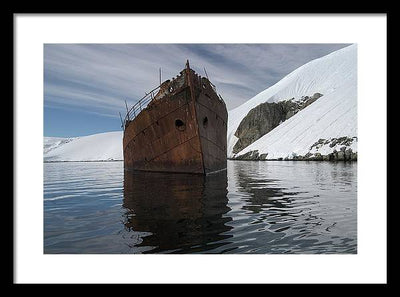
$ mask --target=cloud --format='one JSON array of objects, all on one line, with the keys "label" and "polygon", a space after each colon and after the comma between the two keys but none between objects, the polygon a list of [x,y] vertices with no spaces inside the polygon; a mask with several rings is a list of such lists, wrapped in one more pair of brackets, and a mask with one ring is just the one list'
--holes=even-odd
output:
[{"label": "cloud", "polygon": [[90,112],[110,114],[125,111],[125,100],[132,104],[142,97],[144,93],[159,85],[159,68],[162,67],[162,80],[174,77],[184,68],[186,59],[190,60],[191,67],[202,76],[206,67],[208,76],[226,102],[228,109],[236,107],[275,83],[295,69],[311,60],[325,55],[347,45],[345,44],[44,44],[44,100],[47,106],[63,106],[71,108],[84,109]]}]

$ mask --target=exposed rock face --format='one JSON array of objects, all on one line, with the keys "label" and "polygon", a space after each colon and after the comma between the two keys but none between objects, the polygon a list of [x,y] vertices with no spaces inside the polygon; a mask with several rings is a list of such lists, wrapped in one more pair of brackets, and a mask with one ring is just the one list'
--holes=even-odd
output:
[{"label": "exposed rock face", "polygon": [[[350,147],[354,141],[357,141],[357,137],[350,137],[344,136],[344,137],[325,139],[320,139],[311,146],[308,152],[304,155],[299,155],[292,153],[292,155],[284,158],[270,159],[271,160],[284,160],[307,161],[357,161],[357,152],[353,152],[352,148]],[[239,160],[250,160],[257,161],[266,160],[268,154],[266,153],[260,154],[258,150],[253,150],[241,155],[236,156],[232,159]],[[332,150],[328,153],[322,154],[321,152],[317,151],[325,146],[329,146]]]},{"label": "exposed rock face", "polygon": [[349,137],[345,136],[343,137],[335,138],[331,138],[327,140],[325,139],[320,139],[316,142],[310,147],[310,150],[316,149],[317,150],[324,146],[329,145],[330,148],[332,148],[336,146],[336,145],[349,146],[354,142],[352,141],[357,141],[357,137]]},{"label": "exposed rock face", "polygon": [[[260,157],[258,150],[253,150],[255,151],[250,151],[247,153],[236,157],[235,160],[265,160],[267,154],[262,154]],[[262,155],[262,159],[261,157]]]},{"label": "exposed rock face", "polygon": [[287,158],[287,160],[299,160],[308,161],[312,160],[319,161],[357,161],[357,152],[352,152],[352,148],[347,148],[338,152],[338,151],[335,150],[331,153],[325,155],[321,155],[321,153],[308,153],[304,156],[295,156],[292,158]]},{"label": "exposed rock face", "polygon": [[282,101],[269,103],[267,102],[261,104],[250,110],[248,114],[243,118],[234,135],[239,138],[238,140],[233,148],[233,153],[237,153],[276,127],[281,123],[312,103],[323,95],[319,93],[315,93],[312,97],[304,96],[299,100],[294,100],[294,98]]},{"label": "exposed rock face", "polygon": [[263,103],[252,109],[241,122],[236,131],[235,136],[239,138],[234,147],[232,152],[237,153],[267,133],[284,121],[286,117],[286,113],[283,108],[282,104],[274,103]]}]

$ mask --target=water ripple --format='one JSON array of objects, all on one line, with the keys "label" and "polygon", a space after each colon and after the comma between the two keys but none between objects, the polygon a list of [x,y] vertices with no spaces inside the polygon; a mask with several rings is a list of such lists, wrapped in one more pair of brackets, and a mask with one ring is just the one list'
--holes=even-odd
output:
[{"label": "water ripple", "polygon": [[122,162],[60,163],[44,163],[44,243],[45,253],[263,253],[276,254],[297,253],[304,254],[357,253],[357,172],[356,163],[301,162],[251,162],[229,161],[226,173],[209,177],[189,175],[135,174],[124,171]]}]

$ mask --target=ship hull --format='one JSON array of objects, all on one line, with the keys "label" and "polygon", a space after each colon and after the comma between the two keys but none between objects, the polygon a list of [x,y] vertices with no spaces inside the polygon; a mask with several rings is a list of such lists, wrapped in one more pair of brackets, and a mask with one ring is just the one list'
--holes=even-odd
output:
[{"label": "ship hull", "polygon": [[180,79],[184,82],[179,83],[179,80],[166,84],[163,89],[169,89],[173,83],[176,88],[169,94],[165,95],[158,99],[154,100],[131,121],[126,122],[123,141],[124,165],[125,169],[144,171],[207,174],[226,169],[227,125],[227,112],[225,104],[218,96],[207,80],[195,74],[192,70],[185,71]]}]

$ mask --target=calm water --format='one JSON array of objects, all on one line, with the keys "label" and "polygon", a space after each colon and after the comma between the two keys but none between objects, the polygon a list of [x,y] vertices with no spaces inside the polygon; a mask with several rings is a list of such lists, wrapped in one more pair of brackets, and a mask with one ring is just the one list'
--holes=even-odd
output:
[{"label": "calm water", "polygon": [[293,253],[299,254],[336,253],[357,253],[357,163],[301,162],[283,161],[269,162],[228,161],[227,172],[206,177],[193,175],[141,173],[124,172],[123,162],[82,162],[44,163],[44,253],[75,253],[257,253],[270,254]]}]

